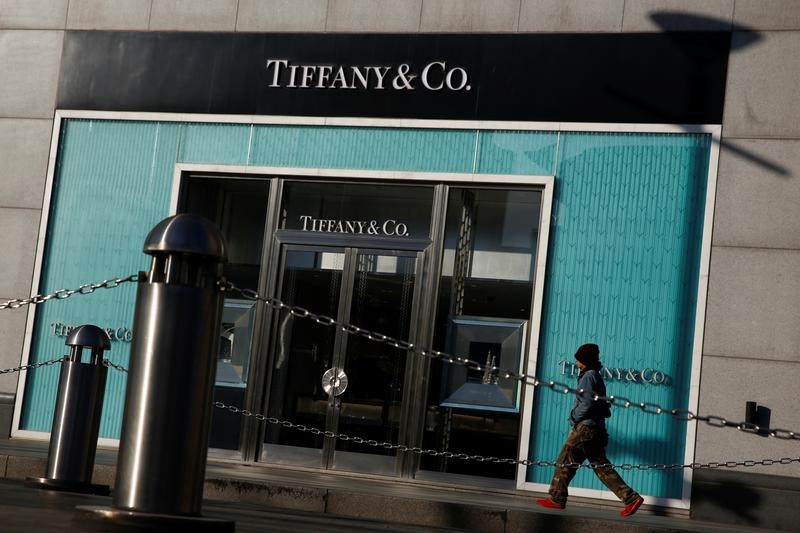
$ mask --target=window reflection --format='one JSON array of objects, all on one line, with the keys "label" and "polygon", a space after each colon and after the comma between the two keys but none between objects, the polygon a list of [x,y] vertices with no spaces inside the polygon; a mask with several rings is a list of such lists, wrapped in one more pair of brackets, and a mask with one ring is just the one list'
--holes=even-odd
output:
[{"label": "window reflection", "polygon": [[255,307],[253,301],[226,299],[224,306],[222,322],[220,332],[220,343],[217,364],[216,381],[217,385],[245,387],[247,382],[248,364],[250,356],[251,344],[255,315]]},{"label": "window reflection", "polygon": [[194,176],[188,177],[182,191],[181,212],[198,214],[213,222],[220,228],[226,243],[227,262],[224,266],[224,276],[239,287],[255,289],[258,283],[269,189],[269,181]]},{"label": "window reflection", "polygon": [[[224,277],[241,288],[258,289],[258,284],[270,183],[266,180],[252,180],[205,176],[191,176],[186,179],[182,191],[179,212],[198,214],[215,223],[220,229],[225,240],[228,260],[223,267]],[[226,298],[224,305],[220,333],[214,400],[228,404],[243,407],[247,382],[255,315],[255,304],[251,301]],[[212,448],[238,450],[241,427],[241,417],[215,408],[213,412],[209,446]]]},{"label": "window reflection", "polygon": [[531,281],[533,273],[533,255],[529,252],[534,247],[538,230],[538,218],[541,196],[538,191],[457,189],[452,191],[447,213],[445,247],[442,265],[443,276],[452,276],[455,272],[464,277],[474,279],[491,279],[517,281]]},{"label": "window reflection", "polygon": [[[434,340],[437,349],[464,356],[483,364],[492,363],[515,371],[522,364],[532,297],[541,196],[537,190],[454,188],[449,193]],[[516,384],[499,383],[491,376],[434,361],[431,367],[423,446],[445,451],[503,457],[515,457],[519,433],[519,391]],[[440,458],[424,457],[421,464],[423,470],[513,479],[516,471],[512,465],[471,464]]]}]

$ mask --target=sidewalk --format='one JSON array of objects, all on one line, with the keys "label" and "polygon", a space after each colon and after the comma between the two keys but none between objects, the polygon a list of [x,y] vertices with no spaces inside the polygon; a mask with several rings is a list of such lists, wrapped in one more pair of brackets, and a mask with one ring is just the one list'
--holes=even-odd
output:
[{"label": "sidewalk", "polygon": [[[32,532],[51,533],[95,531],[92,525],[76,519],[75,506],[109,506],[112,498],[41,490],[25,487],[21,481],[0,480],[0,513],[3,517],[0,530],[6,533],[28,533]],[[253,505],[218,502],[206,502],[202,513],[207,517],[236,521],[236,531],[240,533],[263,532],[291,533],[310,532],[330,533],[352,531],[356,532],[413,533],[451,533],[458,530],[438,528],[420,527],[300,512],[289,512],[284,510],[263,508]]]},{"label": "sidewalk", "polygon": [[[360,532],[409,533],[451,533],[463,531],[477,531],[468,526],[457,528],[443,528],[410,525],[393,522],[338,516],[328,514],[285,510],[237,502],[205,501],[203,509],[203,516],[236,521],[236,532],[243,533],[267,532],[286,533],[313,532],[317,533]],[[1,531],[9,533],[35,532],[54,533],[88,531],[91,526],[75,519],[75,506],[109,506],[112,498],[41,490],[25,487],[21,481],[0,480],[0,512],[3,516]],[[521,513],[497,532],[548,531],[591,531],[595,533],[616,531],[647,532],[698,531],[707,532],[736,531],[732,527],[695,524],[685,520],[663,517],[647,517],[618,521],[606,512],[591,512],[576,510],[556,515],[552,513]],[[739,529],[739,531],[755,531],[751,529]]]},{"label": "sidewalk", "polygon": [[[690,531],[711,532],[760,530],[691,520],[686,516],[663,516],[667,510],[645,506],[633,517],[623,519],[618,516],[618,507],[574,498],[566,510],[552,511],[535,507],[532,494],[501,488],[489,491],[432,482],[425,482],[287,468],[257,466],[211,459],[208,467],[203,512],[205,516],[236,521],[237,532],[285,531],[293,533],[338,531],[433,532],[473,531],[497,533],[520,533],[533,531],[643,532]],[[8,479],[0,480],[0,510],[3,514],[0,530],[12,532],[33,531],[51,532],[80,531],[80,524],[72,524],[75,505],[110,506],[111,498],[45,491],[22,486],[21,479],[27,476],[43,476],[46,466],[47,442],[15,440],[0,442],[0,473]],[[99,449],[93,482],[113,485],[116,450]]]}]

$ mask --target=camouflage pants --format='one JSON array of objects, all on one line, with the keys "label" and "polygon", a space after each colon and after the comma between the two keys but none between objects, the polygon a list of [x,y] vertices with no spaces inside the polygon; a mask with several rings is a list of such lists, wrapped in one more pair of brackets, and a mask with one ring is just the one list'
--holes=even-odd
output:
[{"label": "camouflage pants", "polygon": [[[606,464],[610,463],[605,453],[605,449],[608,443],[608,435],[605,429],[581,424],[573,428],[564,444],[556,462],[560,464],[567,463],[579,464],[586,460],[593,464]],[[626,505],[636,500],[640,496],[634,490],[629,487],[612,467],[594,469],[595,475]],[[549,491],[552,500],[559,503],[565,504],[568,496],[568,486],[577,471],[577,467],[569,467],[557,466]]]}]

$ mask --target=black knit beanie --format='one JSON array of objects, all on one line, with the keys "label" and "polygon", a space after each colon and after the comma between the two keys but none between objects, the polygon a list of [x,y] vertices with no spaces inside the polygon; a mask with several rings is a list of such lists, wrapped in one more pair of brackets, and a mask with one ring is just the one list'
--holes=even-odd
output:
[{"label": "black knit beanie", "polygon": [[574,357],[576,360],[582,363],[589,368],[596,368],[600,366],[599,353],[599,348],[598,344],[588,343],[580,346],[577,350]]}]

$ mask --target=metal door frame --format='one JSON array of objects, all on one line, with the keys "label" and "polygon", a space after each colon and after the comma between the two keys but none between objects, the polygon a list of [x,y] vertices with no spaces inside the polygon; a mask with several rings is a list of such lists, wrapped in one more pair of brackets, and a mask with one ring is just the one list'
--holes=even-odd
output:
[{"label": "metal door frame", "polygon": [[[424,271],[432,241],[425,239],[380,238],[359,236],[349,239],[342,235],[312,234],[290,230],[277,230],[274,234],[275,252],[279,259],[270,268],[270,275],[274,276],[272,283],[276,295],[282,295],[284,283],[283,277],[287,253],[293,250],[313,251],[317,252],[334,251],[345,254],[336,320],[349,322],[358,257],[364,254],[372,254],[382,256],[413,257],[415,261],[415,277],[409,326],[409,340],[413,343],[419,325]],[[418,395],[410,392],[417,389],[414,357],[406,356],[398,433],[402,436],[408,434],[407,427],[413,423],[414,412],[406,407],[406,403]],[[346,363],[347,335],[337,329],[332,358],[332,366],[342,368]],[[322,459],[319,467],[327,470],[333,468],[336,440],[326,436],[322,449]],[[326,414],[325,431],[338,432],[338,419],[341,409],[329,404]],[[274,361],[277,321],[277,314],[273,312],[265,329],[270,330],[269,363]],[[404,463],[411,456],[398,454],[396,458],[396,473],[401,474],[408,469]],[[264,384],[266,409],[272,385],[272,364],[269,365],[268,380]],[[264,460],[263,449],[266,427],[262,427],[258,456],[259,461]]]},{"label": "metal door frame", "polygon": [[[422,273],[418,278],[415,289],[424,290],[419,298],[414,299],[419,304],[416,324],[416,338],[419,345],[432,346],[433,321],[420,319],[435,317],[440,280],[441,258],[448,195],[452,187],[509,189],[532,188],[542,191],[542,210],[540,214],[540,231],[535,252],[537,273],[535,280],[531,320],[532,327],[528,334],[527,369],[535,368],[537,361],[537,341],[540,324],[550,216],[555,178],[551,175],[528,175],[482,174],[477,181],[475,174],[436,172],[408,172],[400,176],[392,171],[282,167],[248,167],[178,163],[175,168],[171,213],[176,211],[180,188],[185,177],[201,177],[270,180],[270,187],[258,290],[260,295],[271,296],[276,295],[277,264],[280,258],[280,243],[276,233],[308,243],[317,235],[309,232],[278,230],[284,183],[288,181],[320,181],[351,184],[428,186],[433,188],[429,238],[423,258]],[[251,346],[250,377],[245,395],[245,408],[253,412],[267,412],[273,353],[270,347],[274,309],[259,301],[256,306],[256,322]],[[401,418],[409,423],[400,427],[399,441],[411,446],[421,446],[425,420],[425,406],[427,401],[430,359],[422,357],[412,357],[412,374],[405,388]],[[264,441],[264,424],[254,417],[243,417],[240,444],[241,459],[245,462],[259,462]],[[416,454],[399,452],[401,468],[399,473],[402,477],[414,478],[418,469],[419,458]],[[522,438],[518,454],[520,458],[527,456],[527,444],[524,440],[530,430],[530,421],[523,417]],[[523,390],[523,412],[530,412],[534,391]],[[412,249],[419,245],[411,239],[398,239],[395,244],[406,242]],[[377,246],[364,243],[364,247],[384,248],[380,245],[381,238],[375,238]],[[343,235],[329,234],[332,243]],[[359,238],[372,239],[366,236],[343,236]],[[409,399],[404,397],[413,391]]]},{"label": "metal door frame", "polygon": [[[430,316],[435,307],[440,265],[438,259],[442,248],[441,238],[448,186],[445,181],[454,175],[443,175],[444,181],[417,180],[410,177],[409,185],[433,189],[429,239],[406,239],[356,235],[348,236],[279,229],[284,184],[288,181],[320,181],[340,183],[392,185],[401,183],[393,176],[383,177],[384,173],[370,171],[368,176],[350,175],[351,171],[343,171],[335,176],[315,173],[307,174],[300,169],[282,168],[280,173],[241,174],[233,172],[224,175],[236,178],[270,180],[270,185],[259,281],[259,294],[273,296],[279,295],[278,282],[283,244],[295,244],[340,246],[348,241],[364,249],[393,250],[415,250],[423,252],[417,262],[417,280],[414,294],[416,313],[412,320],[410,333],[414,331],[420,344],[431,343],[432,325],[427,321],[420,321],[420,317]],[[276,310],[259,300],[257,304],[254,333],[251,346],[250,378],[245,395],[245,408],[253,412],[268,413],[272,377],[274,325]],[[401,419],[408,423],[400,426],[399,441],[418,446],[421,441],[425,412],[418,412],[427,394],[426,368],[431,363],[423,358],[408,357],[406,365],[411,367],[411,374],[407,374],[408,381],[404,385],[401,413]],[[266,424],[252,417],[243,417],[240,447],[242,461],[248,463],[262,462]],[[400,452],[398,456],[398,476],[413,477],[416,472],[418,460],[417,455]],[[194,170],[180,176],[202,176],[202,171]],[[210,177],[221,177],[217,171],[206,175]]]}]

